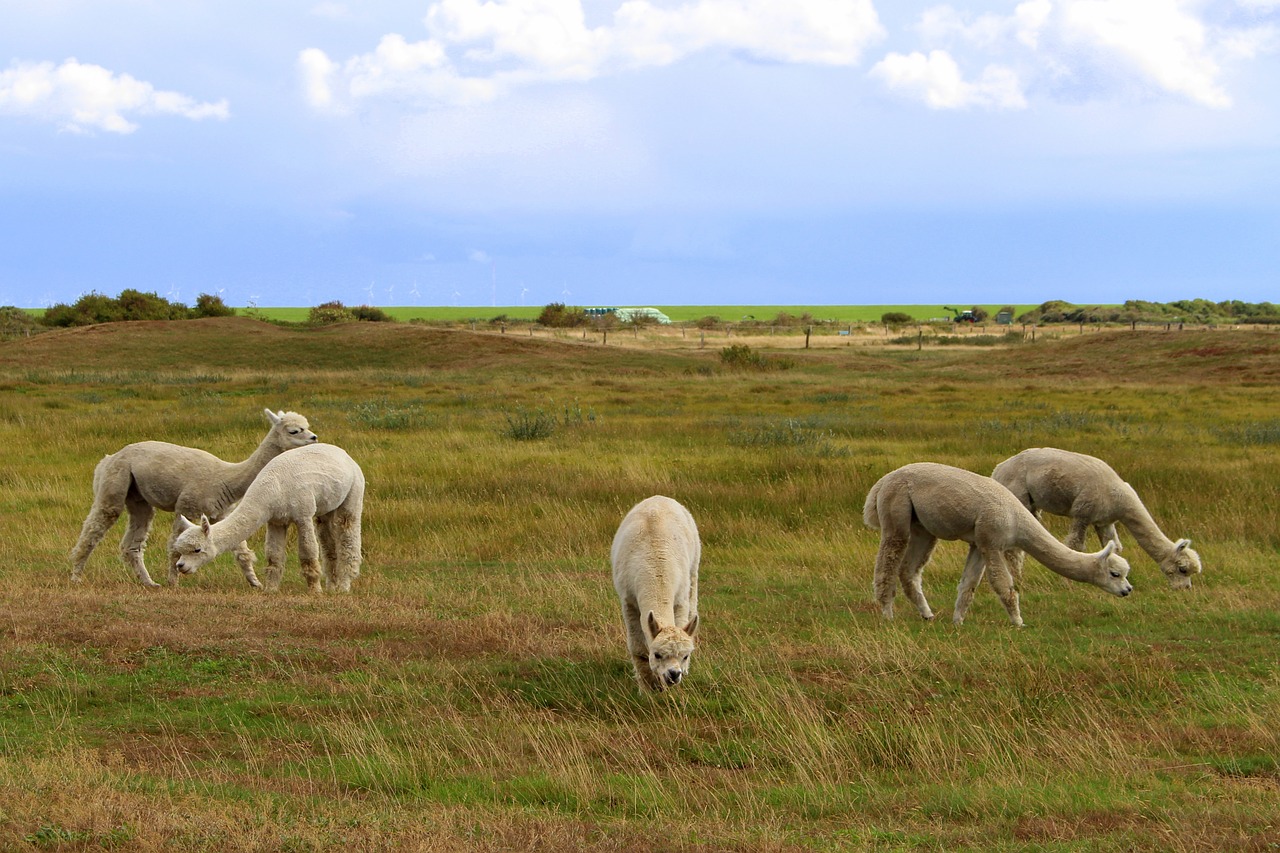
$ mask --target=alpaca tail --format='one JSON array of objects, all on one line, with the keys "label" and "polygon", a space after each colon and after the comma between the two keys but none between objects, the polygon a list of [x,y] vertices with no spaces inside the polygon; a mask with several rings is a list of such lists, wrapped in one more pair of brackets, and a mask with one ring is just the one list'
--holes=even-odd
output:
[{"label": "alpaca tail", "polygon": [[865,525],[869,528],[877,531],[880,527],[877,503],[883,480],[883,478],[874,484],[868,494],[865,501],[863,511],[863,520]]}]

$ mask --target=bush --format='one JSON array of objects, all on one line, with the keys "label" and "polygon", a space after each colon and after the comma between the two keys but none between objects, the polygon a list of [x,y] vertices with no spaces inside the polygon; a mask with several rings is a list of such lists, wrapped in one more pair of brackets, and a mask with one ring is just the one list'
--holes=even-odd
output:
[{"label": "bush", "polygon": [[195,307],[192,315],[197,318],[235,316],[235,309],[226,306],[221,297],[216,295],[204,293],[197,296]]},{"label": "bush", "polygon": [[355,318],[352,312],[345,307],[342,302],[336,300],[320,304],[310,309],[307,322],[311,325],[330,325],[345,322],[353,321]]},{"label": "bush", "polygon": [[360,321],[377,322],[394,322],[394,319],[383,310],[374,306],[362,305],[348,310],[355,319]]},{"label": "bush", "polygon": [[794,366],[794,362],[787,359],[770,358],[752,351],[748,345],[739,344],[723,348],[720,355],[722,363],[731,368],[756,370],[760,371],[789,369]]},{"label": "bush", "polygon": [[908,324],[913,322],[914,318],[909,314],[902,312],[887,312],[881,315],[881,322],[887,326],[899,326]]},{"label": "bush", "polygon": [[45,326],[64,327],[131,320],[159,320],[186,319],[191,316],[191,310],[181,303],[171,302],[153,292],[147,293],[132,289],[124,289],[117,299],[94,291],[83,295],[73,304],[58,303],[47,309],[40,321]]},{"label": "bush", "polygon": [[694,325],[701,330],[710,330],[719,327],[722,321],[718,315],[706,315],[694,321]]},{"label": "bush", "polygon": [[38,325],[34,317],[25,311],[13,306],[0,306],[0,339],[7,339],[29,335]]},{"label": "bush", "polygon": [[560,328],[571,327],[578,327],[586,325],[588,321],[585,311],[581,308],[569,308],[563,303],[550,303],[543,308],[539,315],[537,322],[543,326]]}]

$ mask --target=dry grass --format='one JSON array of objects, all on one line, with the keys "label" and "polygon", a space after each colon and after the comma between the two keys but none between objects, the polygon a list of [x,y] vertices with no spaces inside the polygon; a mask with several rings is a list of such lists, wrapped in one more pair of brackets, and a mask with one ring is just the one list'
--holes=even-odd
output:
[{"label": "dry grass", "polygon": [[[969,352],[869,346],[795,352],[788,371],[730,370],[713,351],[628,347],[373,324],[310,332],[233,320],[105,326],[0,344],[0,439],[7,451],[0,478],[0,849],[654,849],[764,851],[810,849],[1265,849],[1278,843],[1280,683],[1274,651],[1280,625],[1277,423],[1271,407],[1280,355],[1260,333],[1100,334]],[[1169,593],[1153,563],[1130,543],[1137,595],[1122,602],[1029,568],[1023,593],[1024,631],[1012,632],[994,595],[981,591],[962,630],[905,617],[883,625],[868,599],[876,538],[860,524],[862,496],[885,470],[926,457],[985,471],[1018,449],[1049,443],[1104,456],[1134,484],[1169,534],[1192,536],[1207,572],[1188,595]],[[88,476],[100,455],[143,437],[190,443],[238,459],[258,442],[263,407],[296,409],[361,462],[369,479],[365,570],[352,597],[306,597],[295,566],[278,597],[253,593],[225,557],[173,590],[141,590],[115,558],[116,529],[93,556],[83,586],[68,585],[66,555],[89,503]],[[651,493],[672,494],[694,510],[705,541],[702,642],[689,684],[654,701],[639,697],[630,676],[607,568],[608,542],[627,507]],[[947,612],[964,549],[943,543],[924,579],[935,609]],[[549,438],[516,441],[505,428],[518,406],[555,418]],[[149,541],[152,565],[161,557],[165,515]]]}]

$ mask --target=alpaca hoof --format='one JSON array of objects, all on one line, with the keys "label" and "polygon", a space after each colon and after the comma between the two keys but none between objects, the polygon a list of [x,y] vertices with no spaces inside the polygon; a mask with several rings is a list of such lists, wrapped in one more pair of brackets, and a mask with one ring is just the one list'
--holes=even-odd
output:
[{"label": "alpaca hoof", "polygon": [[158,589],[162,588],[162,584],[150,580],[142,582],[143,587],[149,589]]}]

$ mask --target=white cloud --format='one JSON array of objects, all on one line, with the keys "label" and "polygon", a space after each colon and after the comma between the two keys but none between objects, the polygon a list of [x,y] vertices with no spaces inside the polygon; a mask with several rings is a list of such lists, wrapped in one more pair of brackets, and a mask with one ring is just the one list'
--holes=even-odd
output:
[{"label": "white cloud", "polygon": [[1178,0],[1078,0],[1065,5],[1063,17],[1064,34],[1068,41],[1103,50],[1127,63],[1142,76],[1166,91],[1182,95],[1196,102],[1213,107],[1229,107],[1230,99],[1218,81],[1222,71],[1210,52],[1206,25]]},{"label": "white cloud", "polygon": [[1280,46],[1280,29],[1264,19],[1280,0],[1238,0],[1250,13],[1242,19],[1238,8],[1194,0],[1028,0],[1017,5],[1011,15],[985,14],[973,16],[946,4],[925,9],[916,28],[924,50],[909,55],[891,54],[878,67],[875,75],[894,88],[914,93],[934,107],[977,103],[959,74],[958,65],[985,65],[988,69],[977,85],[995,103],[1012,106],[1000,75],[1012,75],[1026,91],[1065,95],[1073,100],[1107,98],[1131,92],[1161,93],[1213,108],[1229,107],[1232,101],[1224,83],[1226,64],[1251,60]]},{"label": "white cloud", "polygon": [[956,62],[946,51],[934,50],[927,55],[917,52],[906,55],[892,52],[870,70],[871,76],[881,80],[891,89],[921,98],[930,107],[936,109],[955,109],[979,106],[1006,109],[1021,109],[1027,106],[1017,75],[1010,69],[993,65],[987,66],[977,82],[966,82]]},{"label": "white cloud", "polygon": [[411,43],[398,34],[385,35],[376,50],[336,64],[315,47],[301,53],[299,63],[309,103],[320,109],[339,109],[339,101],[386,97],[455,104],[489,101],[516,86],[552,81],[587,80],[619,71],[667,65],[701,52],[719,50],[769,62],[847,66],[857,62],[865,48],[885,35],[870,0],[697,0],[677,6],[659,6],[644,0],[626,0],[614,10],[611,25],[588,27],[581,0],[439,0],[431,5],[424,20],[428,39]]},{"label": "white cloud", "polygon": [[98,130],[126,134],[134,132],[139,126],[128,116],[175,115],[194,120],[210,118],[225,119],[230,115],[226,100],[211,103],[200,102],[180,93],[155,89],[150,83],[138,80],[127,74],[116,74],[100,66],[81,63],[70,57],[60,65],[16,61],[6,70],[0,72],[0,114],[26,116],[57,123],[64,129],[75,132]]}]

